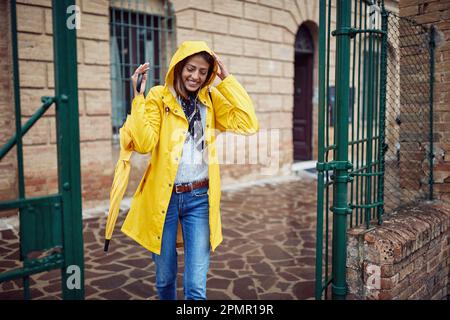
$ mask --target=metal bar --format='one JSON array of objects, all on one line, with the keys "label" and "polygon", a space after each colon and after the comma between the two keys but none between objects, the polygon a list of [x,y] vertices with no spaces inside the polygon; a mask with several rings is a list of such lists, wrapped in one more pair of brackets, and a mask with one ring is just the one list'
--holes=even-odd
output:
[{"label": "metal bar", "polygon": [[369,165],[373,165],[371,166],[378,164],[378,161],[375,161],[370,164],[367,164],[362,166],[357,169],[350,171],[350,175],[351,174],[362,171],[367,169]]},{"label": "metal bar", "polygon": [[[55,101],[54,97],[43,97],[45,100],[43,104],[33,115],[21,128],[20,132],[22,137],[26,134],[29,130],[42,116],[53,103]],[[15,146],[18,140],[17,137],[17,132],[5,145],[4,144],[0,150],[0,160]]]},{"label": "metal bar", "polygon": [[[357,122],[357,130],[356,151],[356,169],[360,168],[359,167],[360,147],[359,141],[360,133],[361,129],[360,125],[363,121],[360,121],[361,109],[361,86],[360,88],[361,80],[361,56],[362,58],[361,49],[362,49],[361,42],[361,38],[362,34],[360,32],[359,37],[358,45],[359,49],[358,62],[358,93],[357,112],[356,116]],[[355,199],[358,203],[360,188],[360,177],[356,177],[356,190]],[[360,0],[359,5],[359,29],[362,25],[362,3]],[[357,226],[360,221],[359,216],[359,212],[357,209],[355,212],[355,222]],[[364,90],[364,84],[363,87]]]},{"label": "metal bar", "polygon": [[366,177],[371,176],[369,177],[375,176],[379,176],[384,174],[384,172],[373,172],[369,173],[351,173],[348,175],[353,176],[362,176]]},{"label": "metal bar", "polygon": [[[326,145],[328,146],[330,142],[329,140],[330,120],[330,114],[328,111],[328,106],[332,107],[329,102],[330,67],[330,55],[331,25],[331,9],[333,0],[329,0],[328,6],[327,41],[327,66],[326,87],[325,87],[327,94],[326,93],[327,101],[327,111],[325,114],[325,119],[326,125],[325,130],[326,138]],[[328,236],[330,231],[329,224],[329,194],[330,178],[328,170],[326,173],[325,204],[325,258],[325,280],[326,282],[329,272],[329,261],[328,257],[329,247],[329,238]],[[326,286],[324,292],[326,298],[328,295],[328,286]],[[329,152],[327,151],[325,155],[325,160],[328,161],[329,159]],[[332,109],[332,113],[336,111]],[[333,152],[334,155],[334,149]]]},{"label": "metal bar", "polygon": [[[130,100],[128,104],[130,109],[131,109],[131,105],[133,94],[133,90],[130,79],[129,78],[133,72],[135,68],[137,68],[133,59],[133,47],[131,42],[132,40],[132,36],[131,31],[132,27],[131,22],[131,11],[129,10],[126,12],[128,13],[127,18],[128,16],[128,45],[127,50],[128,48],[128,54],[129,62],[132,67],[128,69],[126,73],[125,74],[127,84],[128,94]],[[129,1],[128,4],[130,5]]]},{"label": "metal bar", "polygon": [[176,45],[177,43],[177,33],[175,32],[176,20],[176,16],[174,10],[174,8],[172,2],[169,1],[170,12],[171,22],[171,37],[172,35],[171,42],[171,49],[170,56],[172,56],[174,54]]},{"label": "metal bar", "polygon": [[168,29],[168,20],[169,14],[168,9],[169,11],[168,4],[168,0],[164,0],[163,5],[165,15],[164,16],[164,26],[163,31],[164,29],[164,34],[163,49],[159,51],[163,53],[162,58],[163,58],[161,71],[162,69],[162,74],[166,73],[168,52],[167,48],[168,46],[168,40],[169,36]]},{"label": "metal bar", "polygon": [[[375,98],[374,85],[372,81],[375,77],[374,48],[373,40],[374,40],[372,35],[369,36],[368,69],[368,86],[367,109],[367,119],[366,117],[367,127],[366,131],[367,133],[367,140],[368,140],[366,152],[366,163],[368,163],[367,172],[371,173],[371,164],[373,155],[372,153],[373,145],[372,141],[373,123],[374,99]],[[365,203],[370,203],[371,201],[372,188],[371,181],[371,176],[369,175],[365,180]],[[366,227],[369,228],[370,218],[370,210],[366,209],[365,212],[365,219]]]},{"label": "metal bar", "polygon": [[22,268],[18,268],[8,271],[4,272],[0,274],[0,283],[3,282],[13,280],[17,278],[24,277],[28,277],[31,275],[58,268],[62,268],[64,261],[62,254],[55,254],[51,256],[38,259],[32,260],[33,266],[26,266]]},{"label": "metal bar", "polygon": [[[318,132],[318,162],[324,162],[324,148],[325,144],[324,137],[324,130],[328,130],[324,126],[325,109],[327,108],[325,96],[326,77],[325,62],[325,55],[327,51],[326,44],[326,1],[324,0],[320,0],[320,10],[319,25],[325,27],[321,27],[319,31],[319,100],[318,121],[319,125]],[[324,208],[323,204],[324,182],[324,173],[319,171],[318,170],[317,191],[317,214],[316,237],[315,284],[315,300],[321,300],[323,288],[322,283],[323,266],[322,262],[323,258],[323,212]]]},{"label": "metal bar", "polygon": [[351,37],[352,38],[357,34],[363,33],[376,34],[383,34],[383,31],[378,29],[357,29],[350,27],[348,28],[343,28],[334,30],[332,33],[333,36],[342,35],[347,35]]},{"label": "metal bar", "polygon": [[[387,69],[387,62],[388,56],[387,52],[388,46],[387,35],[382,36],[380,76],[380,96],[379,137],[380,135],[378,152],[379,172],[381,173],[378,178],[378,187],[377,202],[383,204],[377,208],[377,216],[378,224],[382,224],[382,218],[384,211],[384,197],[385,163],[385,145],[386,113]],[[388,35],[388,13],[385,9],[383,3],[382,10],[382,28]]]},{"label": "metal bar", "polygon": [[[380,62],[380,45],[379,36],[375,35],[374,38],[375,42],[375,46],[374,51],[375,52],[374,81],[375,86],[374,91],[374,110],[373,115],[374,129],[372,133],[372,138],[379,135],[379,123],[378,118],[379,114],[378,110],[379,106],[379,84],[380,76],[379,78]],[[376,160],[378,157],[378,145],[379,139],[372,139],[373,143],[373,155],[370,160],[371,164],[375,171],[379,171],[379,166],[374,163],[379,161]],[[377,189],[378,183],[377,179],[371,179],[372,189],[371,200],[375,201],[377,194],[378,190]],[[375,218],[373,211],[371,215],[371,221]]]},{"label": "metal bar", "polygon": [[[150,66],[150,71],[149,69],[148,76],[146,86],[148,88],[152,87],[156,84],[154,80],[155,69],[154,64],[154,54],[153,50],[150,50],[150,52],[147,52],[147,43],[149,35],[153,46],[153,33],[152,22],[153,18],[149,15],[145,15],[145,54],[147,62],[149,62]],[[148,26],[148,22],[150,22],[150,26]],[[145,1],[145,7],[146,5],[147,1],[146,3]]]},{"label": "metal bar", "polygon": [[377,141],[375,140],[379,139],[379,135],[374,135],[369,139],[370,138],[356,140],[354,141],[349,141],[349,145],[352,145],[366,142],[373,141]]},{"label": "metal bar", "polygon": [[434,83],[435,77],[434,79],[435,65],[435,27],[431,26],[429,34],[430,39],[429,43],[430,59],[430,75],[429,86],[430,90],[429,97],[429,123],[430,127],[429,144],[429,165],[430,169],[429,178],[429,200],[433,200],[434,197],[433,192],[434,181],[433,170],[434,153],[433,146],[434,139],[433,124],[433,110],[434,88]]},{"label": "metal bar", "polygon": [[[368,85],[368,77],[367,75],[368,63],[366,58],[367,54],[367,37],[364,37],[363,42],[364,40],[363,56],[363,83],[362,102],[361,123],[362,121],[361,130],[361,139],[367,141],[366,135],[367,133],[366,109],[367,101],[367,97],[366,93]],[[366,188],[365,181],[361,176],[360,181],[360,185],[361,191],[360,196],[359,203],[364,203],[364,195],[366,191],[367,192]],[[364,163],[367,161],[366,150],[366,144],[361,142],[361,162]],[[367,8],[368,7],[364,6],[363,15],[364,27],[367,28]],[[359,218],[361,224],[363,221],[363,211],[359,209]]]},{"label": "metal bar", "polygon": [[[123,0],[121,0],[120,5],[121,3],[120,10],[120,20],[119,27],[120,25],[121,39],[121,62],[120,60],[122,73],[121,76],[121,88],[123,95],[124,100],[126,100],[126,88],[128,84],[126,78],[124,78],[127,72],[126,73],[125,64],[125,44],[124,39],[125,37],[124,32],[124,28],[120,23],[124,23],[124,11]],[[125,114],[130,114],[131,112],[131,104],[126,101],[125,106]]]},{"label": "metal bar", "polygon": [[[159,78],[157,82],[156,70],[157,62],[155,58],[155,50],[152,51],[151,59],[151,63],[153,63],[152,77],[151,75],[150,79],[154,81],[152,81],[152,85],[159,84]],[[155,32],[156,29],[154,25],[154,20],[153,16],[150,16],[150,31],[152,43],[152,44],[155,48],[156,41]]]},{"label": "metal bar", "polygon": [[332,144],[334,145],[331,145],[324,147],[324,150],[325,152],[330,151],[336,149],[336,145]]},{"label": "metal bar", "polygon": [[[356,68],[356,37],[353,37],[352,46],[353,44],[352,67],[352,96],[354,93],[355,88]],[[353,104],[351,107],[351,140],[353,143],[355,133],[354,131],[355,129]],[[354,181],[352,178],[350,188],[351,188],[350,193],[350,203],[354,203]],[[354,5],[353,24],[356,29],[357,19],[356,21],[357,15],[357,1],[354,1]],[[354,144],[349,142],[351,149],[351,161],[353,164],[354,160]],[[353,212],[350,216],[350,228],[354,227],[353,226],[353,221],[354,217]],[[354,103],[353,96],[352,97],[352,103]]]},{"label": "metal bar", "polygon": [[381,206],[383,206],[383,205],[382,201],[381,203],[379,202],[374,203],[361,205],[350,205],[350,208],[360,208],[369,209]]},{"label": "metal bar", "polygon": [[[16,129],[15,140],[17,156],[17,161],[18,165],[17,169],[18,173],[18,199],[25,199],[25,187],[23,163],[23,149],[22,136],[21,111],[19,67],[17,32],[17,13],[16,2],[15,0],[11,0],[10,4],[11,20],[12,53],[13,67],[14,89],[15,113],[15,121]],[[29,276],[24,274],[23,279],[24,299],[28,301],[31,297],[29,287]],[[22,223],[19,227],[20,231],[22,235]],[[20,259],[23,260],[24,258],[21,254]]]},{"label": "metal bar", "polygon": [[61,195],[59,194],[53,194],[55,195],[51,195],[40,197],[28,198],[11,200],[7,201],[2,201],[0,204],[0,211],[3,211],[13,209],[18,209],[31,205],[33,205],[47,199],[50,201],[56,201],[61,199]]},{"label": "metal bar", "polygon": [[[78,101],[76,28],[67,28],[66,23],[70,17],[67,8],[75,5],[75,0],[52,0],[53,25],[54,69],[56,105],[56,117],[58,144],[58,157],[59,191],[62,196],[64,263],[62,274],[63,299],[84,299],[84,268],[82,222],[81,201],[81,186],[79,120]],[[68,287],[70,273],[67,268],[75,266],[77,281],[81,286]]]},{"label": "metal bar", "polygon": [[[333,299],[345,299],[347,291],[346,284],[346,246],[347,214],[349,209],[347,199],[348,169],[344,169],[340,168],[335,170],[335,181],[333,193],[333,248],[332,276],[334,280],[332,284],[332,293]],[[335,68],[336,90],[336,127],[334,133],[334,140],[339,142],[335,151],[335,161],[348,161],[348,126],[350,67],[350,39],[349,35],[338,35],[336,41],[336,64]],[[337,29],[348,28],[351,22],[351,0],[343,0],[336,3],[337,21]]]},{"label": "metal bar", "polygon": [[145,63],[145,61],[142,61],[140,52],[141,48],[140,43],[141,36],[140,35],[140,15],[142,15],[142,11],[138,11],[135,16],[136,16],[136,23],[134,27],[135,29],[137,48],[136,54],[137,52],[136,59],[136,65],[138,66]]},{"label": "metal bar", "polygon": [[161,82],[164,77],[162,73],[162,66],[163,68],[162,59],[162,53],[161,55],[162,50],[161,45],[162,47],[161,32],[162,18],[160,17],[158,17],[158,55],[159,74],[158,76],[160,84]]}]

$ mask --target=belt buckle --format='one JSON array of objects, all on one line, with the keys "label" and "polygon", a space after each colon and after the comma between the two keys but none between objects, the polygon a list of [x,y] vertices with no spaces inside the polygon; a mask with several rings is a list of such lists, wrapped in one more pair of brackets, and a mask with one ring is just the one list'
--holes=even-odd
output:
[{"label": "belt buckle", "polygon": [[175,191],[178,195],[178,193],[183,193],[183,191],[179,191],[178,188],[179,187],[188,186],[189,188],[190,189],[185,192],[190,191],[194,190],[193,189],[193,184],[194,183],[190,182],[186,184],[181,184],[175,185]]}]

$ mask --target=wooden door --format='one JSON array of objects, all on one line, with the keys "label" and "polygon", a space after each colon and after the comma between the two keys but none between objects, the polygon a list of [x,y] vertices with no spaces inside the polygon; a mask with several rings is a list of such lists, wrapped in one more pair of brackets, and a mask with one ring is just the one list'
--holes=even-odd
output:
[{"label": "wooden door", "polygon": [[313,78],[313,53],[306,53],[296,52],[295,58],[294,99],[293,127],[294,161],[308,160],[312,160],[312,108]]}]

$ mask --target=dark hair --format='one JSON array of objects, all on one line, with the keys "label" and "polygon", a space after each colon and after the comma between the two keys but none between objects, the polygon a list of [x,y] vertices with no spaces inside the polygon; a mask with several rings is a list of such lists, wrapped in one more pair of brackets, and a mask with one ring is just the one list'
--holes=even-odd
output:
[{"label": "dark hair", "polygon": [[187,57],[178,63],[176,65],[174,69],[174,88],[178,96],[180,96],[187,100],[188,94],[182,80],[182,71],[188,60],[189,59],[194,56],[199,55],[206,61],[209,65],[208,73],[204,83],[207,83],[212,75],[214,68],[214,59],[209,53],[205,51],[200,52]]}]

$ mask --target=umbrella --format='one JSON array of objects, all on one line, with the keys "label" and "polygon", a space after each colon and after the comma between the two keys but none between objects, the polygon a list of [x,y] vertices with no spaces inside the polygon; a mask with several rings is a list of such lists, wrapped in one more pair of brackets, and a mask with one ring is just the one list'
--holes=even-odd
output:
[{"label": "umbrella", "polygon": [[114,179],[112,185],[110,193],[110,204],[105,231],[105,239],[104,252],[108,251],[109,244],[119,212],[120,204],[122,200],[128,184],[131,167],[130,162],[131,155],[134,150],[134,146],[128,123],[128,117],[127,119],[122,127],[119,131],[120,139],[120,151],[119,158],[115,167]]}]

